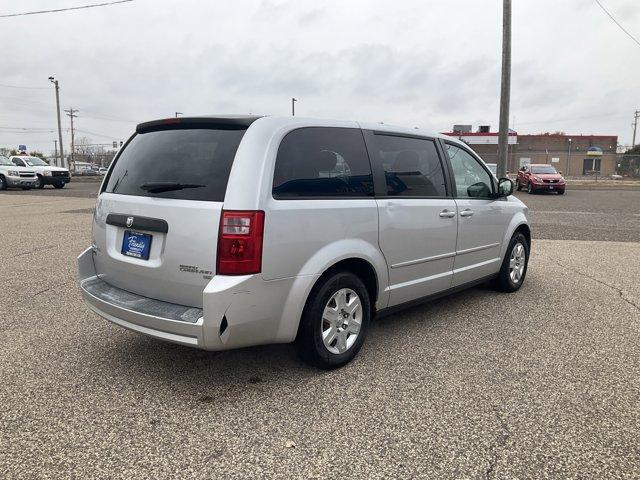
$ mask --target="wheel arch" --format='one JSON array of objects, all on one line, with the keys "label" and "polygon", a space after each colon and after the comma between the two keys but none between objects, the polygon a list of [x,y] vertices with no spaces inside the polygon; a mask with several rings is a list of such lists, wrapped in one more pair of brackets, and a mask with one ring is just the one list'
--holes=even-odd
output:
[{"label": "wheel arch", "polygon": [[312,290],[322,280],[337,271],[346,271],[352,273],[362,280],[368,292],[373,310],[374,310],[379,293],[379,279],[374,267],[369,261],[359,257],[349,257],[341,260],[332,265],[325,270],[316,281]]},{"label": "wheel arch", "polygon": [[523,212],[519,212],[514,215],[507,229],[506,229],[502,244],[501,254],[501,258],[504,258],[510,241],[514,234],[518,232],[522,233],[527,239],[530,249],[531,245],[531,230],[527,218]]}]

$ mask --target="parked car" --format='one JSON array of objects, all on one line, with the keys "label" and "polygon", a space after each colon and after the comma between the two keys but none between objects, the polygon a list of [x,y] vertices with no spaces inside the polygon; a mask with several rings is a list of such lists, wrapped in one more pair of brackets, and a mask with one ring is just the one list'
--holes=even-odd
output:
[{"label": "parked car", "polygon": [[98,170],[98,174],[102,176],[106,175],[108,168],[104,167],[100,167]]},{"label": "parked car", "polygon": [[15,166],[8,157],[0,156],[0,190],[4,190],[10,187],[15,187],[27,190],[33,188],[36,184],[37,178],[35,172],[27,168]]},{"label": "parked car", "polygon": [[523,166],[518,172],[516,182],[516,186],[518,191],[525,187],[530,195],[531,194],[543,191],[554,191],[561,195],[565,193],[566,184],[564,179],[561,174],[551,165],[545,164],[533,164]]},{"label": "parked car", "polygon": [[31,170],[35,171],[37,178],[35,188],[43,189],[45,185],[52,185],[56,188],[63,188],[70,180],[69,170],[63,168],[50,165],[38,157],[21,155],[22,156],[11,156],[10,159],[14,165],[22,167],[27,167]]},{"label": "parked car", "polygon": [[416,129],[291,117],[184,117],[138,124],[136,132],[119,152],[99,192],[93,223],[92,244],[78,258],[80,287],[89,308],[115,324],[160,339],[212,351],[262,344],[294,342],[302,359],[321,368],[336,368],[350,361],[363,345],[372,317],[489,280],[501,291],[514,292],[521,287],[526,275],[531,239],[526,206],[512,195],[513,183],[508,179],[496,180],[479,157],[465,144],[450,137],[418,133]]}]

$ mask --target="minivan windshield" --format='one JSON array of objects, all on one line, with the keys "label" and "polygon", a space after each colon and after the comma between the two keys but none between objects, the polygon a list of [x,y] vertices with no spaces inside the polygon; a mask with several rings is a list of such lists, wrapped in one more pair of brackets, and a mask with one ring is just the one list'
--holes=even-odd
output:
[{"label": "minivan windshield", "polygon": [[557,174],[557,173],[556,169],[552,166],[532,166],[531,169],[531,173],[536,174]]},{"label": "minivan windshield", "polygon": [[108,193],[190,200],[212,201],[223,202],[231,167],[237,149],[246,129],[202,128],[180,128],[136,134],[121,152],[110,174],[104,191]]}]

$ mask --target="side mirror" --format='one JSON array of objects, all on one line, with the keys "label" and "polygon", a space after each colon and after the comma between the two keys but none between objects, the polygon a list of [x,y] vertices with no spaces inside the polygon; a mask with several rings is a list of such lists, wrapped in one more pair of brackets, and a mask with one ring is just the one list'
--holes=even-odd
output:
[{"label": "side mirror", "polygon": [[559,174],[562,175],[562,171],[558,171]]},{"label": "side mirror", "polygon": [[469,186],[467,189],[467,193],[469,197],[474,198],[491,198],[491,189],[483,182],[478,182]]},{"label": "side mirror", "polygon": [[512,195],[514,188],[514,184],[512,180],[508,178],[501,178],[498,183],[498,190],[497,197],[506,197]]}]

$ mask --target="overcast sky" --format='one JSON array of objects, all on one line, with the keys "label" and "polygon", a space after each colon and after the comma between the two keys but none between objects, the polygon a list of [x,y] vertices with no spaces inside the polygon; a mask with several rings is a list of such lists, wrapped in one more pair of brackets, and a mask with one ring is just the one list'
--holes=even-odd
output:
[{"label": "overcast sky", "polygon": [[[137,122],[174,115],[175,110],[187,115],[247,113],[290,115],[290,97],[298,98],[296,113],[304,116],[338,118],[390,123],[446,132],[454,123],[487,124],[497,131],[499,108],[502,2],[498,0],[136,0],[131,3],[59,13],[0,18],[0,84],[41,89],[0,87],[0,146],[15,147],[19,144],[50,153],[57,138],[54,89],[47,79],[51,74],[60,80],[62,107],[81,110],[76,121],[77,135],[91,138],[96,143],[127,139]],[[633,111],[640,108],[640,47],[624,34],[592,0],[514,0],[511,124],[520,134],[561,130],[573,134],[616,134],[624,145],[630,142]],[[95,4],[98,0],[2,0],[0,14]],[[633,35],[640,36],[640,0],[600,0]],[[63,117],[65,143],[69,144],[69,117]],[[43,128],[14,134],[9,128]]]}]

